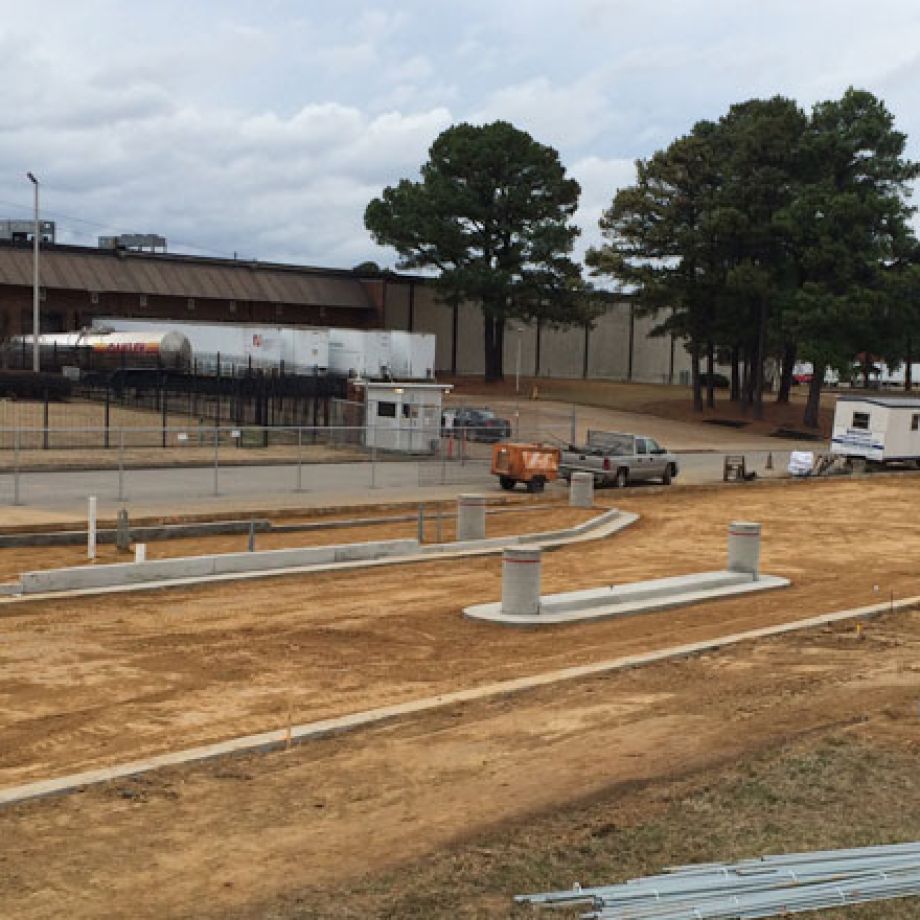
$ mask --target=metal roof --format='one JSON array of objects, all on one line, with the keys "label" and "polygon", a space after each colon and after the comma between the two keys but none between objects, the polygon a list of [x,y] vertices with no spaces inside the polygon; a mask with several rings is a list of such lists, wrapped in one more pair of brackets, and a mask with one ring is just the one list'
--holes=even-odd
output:
[{"label": "metal roof", "polygon": [[[47,247],[42,250],[40,264],[42,287],[104,293],[126,293],[350,308],[370,310],[373,306],[363,285],[351,272],[243,261],[69,247]],[[0,247],[0,284],[32,287],[32,248]]]},{"label": "metal roof", "polygon": [[889,408],[901,408],[920,409],[920,398],[916,397],[856,396],[839,396],[837,402],[862,402]]}]

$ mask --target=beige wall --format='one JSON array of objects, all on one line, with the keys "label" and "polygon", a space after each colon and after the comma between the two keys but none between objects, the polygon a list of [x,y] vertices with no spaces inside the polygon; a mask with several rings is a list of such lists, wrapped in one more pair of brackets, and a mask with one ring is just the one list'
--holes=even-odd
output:
[{"label": "beige wall", "polygon": [[[514,321],[507,323],[504,341],[504,372],[509,379],[516,373],[519,345],[522,376],[582,378],[585,370],[585,330],[582,326],[560,329],[544,326],[541,331],[540,367],[536,368],[536,324]],[[630,379],[630,306],[624,303],[610,304],[594,322],[588,334],[587,351],[587,377],[620,380]],[[682,371],[689,375],[690,359],[681,341],[671,344],[670,336],[652,337],[648,334],[660,320],[636,317],[633,321],[633,343],[631,379],[637,382],[667,383],[672,374],[673,383],[680,383]],[[453,308],[442,303],[431,285],[419,280],[416,284],[411,331],[433,333],[436,337],[436,371],[443,374],[452,372]],[[481,375],[484,371],[482,312],[477,305],[466,301],[458,309],[458,339],[456,345],[457,373],[461,375]],[[409,329],[409,282],[390,279],[383,311],[385,327],[395,329]]]},{"label": "beige wall", "polygon": [[415,301],[413,331],[434,334],[436,338],[436,348],[435,365],[436,371],[443,373],[451,371],[451,346],[453,331],[453,309],[438,300],[431,286],[417,285],[415,292]]}]

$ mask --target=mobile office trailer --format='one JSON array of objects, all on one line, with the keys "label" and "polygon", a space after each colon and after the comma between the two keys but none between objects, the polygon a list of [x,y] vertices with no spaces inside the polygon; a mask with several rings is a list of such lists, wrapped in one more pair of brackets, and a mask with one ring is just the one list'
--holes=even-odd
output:
[{"label": "mobile office trailer", "polygon": [[441,432],[441,415],[443,395],[451,390],[453,386],[430,383],[405,383],[361,381],[355,383],[365,389],[365,446],[396,452],[417,453],[434,453],[438,450]]},{"label": "mobile office trailer", "polygon": [[839,397],[836,404],[830,453],[850,458],[859,458],[879,463],[906,461],[920,462],[920,398],[876,397]]}]

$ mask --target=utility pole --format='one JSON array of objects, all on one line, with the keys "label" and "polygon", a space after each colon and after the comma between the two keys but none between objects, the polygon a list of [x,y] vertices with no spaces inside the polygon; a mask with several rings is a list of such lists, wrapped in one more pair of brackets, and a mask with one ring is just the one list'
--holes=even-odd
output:
[{"label": "utility pole", "polygon": [[37,373],[40,371],[40,350],[39,345],[40,323],[40,275],[39,266],[41,233],[39,209],[39,182],[32,172],[28,172],[27,176],[34,187],[34,218],[33,241],[33,336],[33,371]]}]

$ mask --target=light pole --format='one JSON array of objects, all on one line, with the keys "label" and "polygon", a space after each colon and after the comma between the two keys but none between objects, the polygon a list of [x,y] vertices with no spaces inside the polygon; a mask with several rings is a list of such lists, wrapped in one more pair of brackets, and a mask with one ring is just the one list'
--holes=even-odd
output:
[{"label": "light pole", "polygon": [[29,171],[27,176],[34,186],[34,219],[33,244],[33,371],[38,373],[40,369],[40,351],[39,344],[40,322],[39,302],[40,298],[40,290],[39,257],[41,232],[39,214],[39,180]]},{"label": "light pole", "polygon": [[517,339],[516,360],[515,383],[515,393],[519,395],[520,389],[521,357],[522,357],[522,339],[523,327],[519,325],[516,327]]}]

